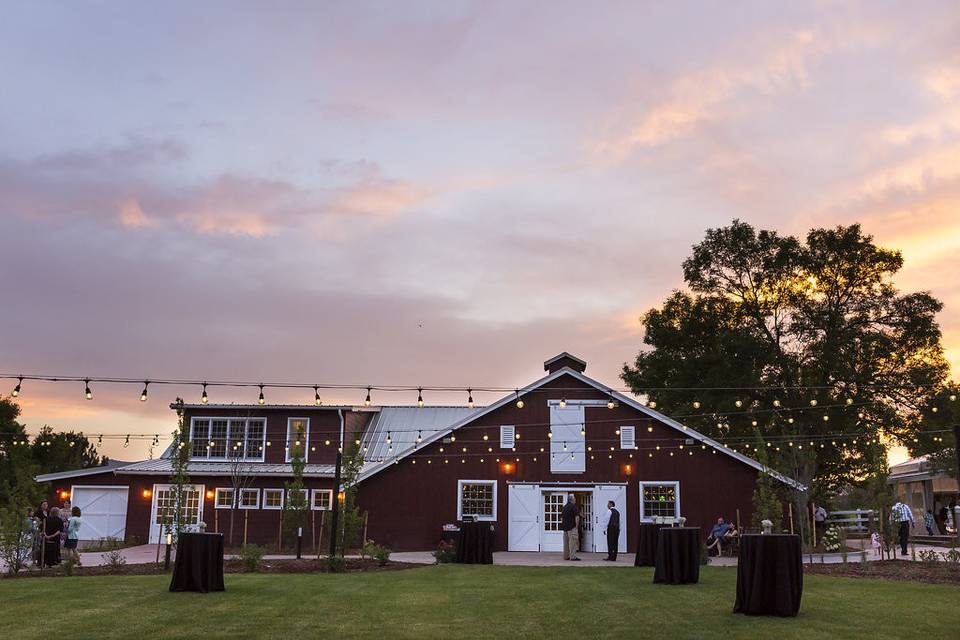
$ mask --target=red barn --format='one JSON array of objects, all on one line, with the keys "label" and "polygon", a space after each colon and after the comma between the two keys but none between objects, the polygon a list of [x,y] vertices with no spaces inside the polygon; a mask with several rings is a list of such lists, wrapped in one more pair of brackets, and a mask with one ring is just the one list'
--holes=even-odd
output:
[{"label": "red barn", "polygon": [[[620,550],[632,551],[638,523],[658,517],[686,517],[689,524],[707,529],[718,515],[749,522],[756,476],[764,472],[797,489],[797,483],[583,374],[587,363],[565,352],[543,363],[547,375],[486,407],[339,407],[255,405],[187,405],[184,413],[192,434],[187,521],[229,534],[232,513],[234,543],[277,544],[286,482],[292,475],[288,447],[299,442],[306,453],[305,485],[311,509],[308,540],[318,535],[320,521],[333,502],[334,461],[342,432],[345,442],[359,441],[365,460],[358,487],[359,506],[368,513],[367,537],[396,550],[435,549],[444,527],[468,516],[495,524],[497,551],[562,550],[559,515],[566,494],[574,493],[585,516],[582,548],[586,551],[606,551],[606,540],[599,530],[608,500],[614,500],[622,515]],[[53,501],[69,495],[84,511],[86,536],[130,538],[157,543],[165,513],[171,503],[169,450],[160,458],[111,468],[81,470],[37,477],[50,482]]]}]

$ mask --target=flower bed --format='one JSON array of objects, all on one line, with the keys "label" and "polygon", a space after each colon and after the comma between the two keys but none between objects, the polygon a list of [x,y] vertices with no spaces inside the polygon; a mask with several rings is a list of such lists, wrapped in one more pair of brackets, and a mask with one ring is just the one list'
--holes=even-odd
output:
[{"label": "flower bed", "polygon": [[831,564],[804,564],[804,573],[811,574],[858,578],[870,578],[888,580],[960,585],[960,564],[941,562],[935,563],[915,562],[903,560],[883,560],[885,561],[854,562]]}]

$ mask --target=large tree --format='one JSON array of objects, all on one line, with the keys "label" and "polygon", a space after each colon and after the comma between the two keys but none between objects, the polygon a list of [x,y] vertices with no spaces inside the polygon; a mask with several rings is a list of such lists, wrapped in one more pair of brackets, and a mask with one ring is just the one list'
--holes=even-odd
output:
[{"label": "large tree", "polygon": [[84,434],[72,431],[64,432],[55,432],[49,425],[44,425],[33,441],[31,447],[32,456],[39,470],[38,473],[51,473],[97,466],[101,465],[102,461],[95,447]]},{"label": "large tree", "polygon": [[23,504],[36,502],[43,498],[42,488],[34,482],[33,476],[40,472],[39,467],[35,464],[25,427],[18,420],[20,413],[20,406],[10,399],[0,398],[0,510],[7,509],[19,511]]},{"label": "large tree", "polygon": [[893,440],[910,446],[931,441],[922,434],[933,423],[923,417],[933,398],[942,395],[948,370],[935,317],[943,305],[927,292],[900,293],[891,282],[904,263],[900,252],[877,246],[857,225],[809,231],[804,241],[735,220],[730,226],[709,230],[682,265],[689,291],[675,291],[664,303],[643,315],[646,347],[631,366],[625,364],[622,377],[635,393],[647,396],[665,410],[722,442],[747,453],[758,427],[771,462],[812,489],[796,497],[803,513],[810,497],[817,499],[841,485],[886,470],[886,441]]}]

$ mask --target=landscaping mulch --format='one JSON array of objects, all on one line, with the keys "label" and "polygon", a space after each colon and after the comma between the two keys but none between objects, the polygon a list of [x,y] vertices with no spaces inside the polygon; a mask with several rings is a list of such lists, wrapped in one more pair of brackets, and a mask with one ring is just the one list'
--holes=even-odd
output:
[{"label": "landscaping mulch", "polygon": [[[256,573],[278,573],[283,574],[306,573],[330,573],[330,567],[325,559],[305,558],[300,560],[292,559],[262,560]],[[157,575],[171,572],[173,567],[168,571],[164,571],[162,563],[149,563],[145,564],[129,564],[118,567],[104,566],[80,566],[73,569],[72,576],[131,575]],[[420,564],[389,561],[383,566],[379,566],[374,559],[349,558],[345,560],[339,573],[375,572],[404,570],[424,566]],[[42,574],[39,570],[31,568],[14,575],[3,575],[2,579],[40,577],[67,577],[62,566],[45,569]],[[246,569],[240,559],[225,559],[224,564],[224,573],[245,573]]]},{"label": "landscaping mulch", "polygon": [[899,560],[883,560],[866,562],[853,562],[834,564],[804,564],[805,574],[824,575],[839,577],[864,578],[954,585],[960,586],[960,564],[941,562],[934,563]]}]

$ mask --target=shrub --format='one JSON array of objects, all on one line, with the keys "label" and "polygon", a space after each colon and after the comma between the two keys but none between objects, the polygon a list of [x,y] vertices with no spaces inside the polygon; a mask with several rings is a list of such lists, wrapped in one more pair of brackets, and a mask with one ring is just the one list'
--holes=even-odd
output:
[{"label": "shrub", "polygon": [[65,576],[73,576],[75,567],[77,566],[77,561],[72,557],[68,557],[63,560],[60,566]]},{"label": "shrub", "polygon": [[123,546],[121,541],[119,539],[112,537],[105,537],[97,540],[96,545],[96,551],[110,551],[119,549]]},{"label": "shrub", "polygon": [[331,556],[327,556],[326,558],[328,569],[331,573],[339,573],[344,571],[345,565],[345,561],[343,557],[335,555]]},{"label": "shrub", "polygon": [[376,560],[379,566],[385,566],[390,558],[391,550],[381,545],[376,544],[373,540],[367,540],[363,548],[364,554],[369,556]]},{"label": "shrub", "polygon": [[926,563],[935,563],[939,561],[939,553],[931,549],[929,550],[920,550],[917,554],[920,560]]},{"label": "shrub", "polygon": [[9,574],[16,574],[26,566],[30,560],[32,549],[32,532],[26,529],[21,518],[11,511],[0,520],[0,563],[6,566]]},{"label": "shrub", "polygon": [[432,553],[437,563],[451,563],[455,561],[456,556],[454,546],[452,543],[445,541],[441,541],[436,550]]},{"label": "shrub", "polygon": [[119,573],[126,565],[126,560],[120,549],[114,549],[103,555],[104,556],[109,573]]},{"label": "shrub", "polygon": [[257,545],[249,544],[241,547],[239,557],[245,570],[249,572],[256,572],[258,569],[264,555],[264,549]]},{"label": "shrub", "polygon": [[829,552],[835,552],[840,550],[842,546],[842,540],[839,528],[835,526],[831,526],[825,531],[821,540],[824,549]]},{"label": "shrub", "polygon": [[949,551],[942,553],[945,562],[960,564],[960,550],[954,548]]}]

